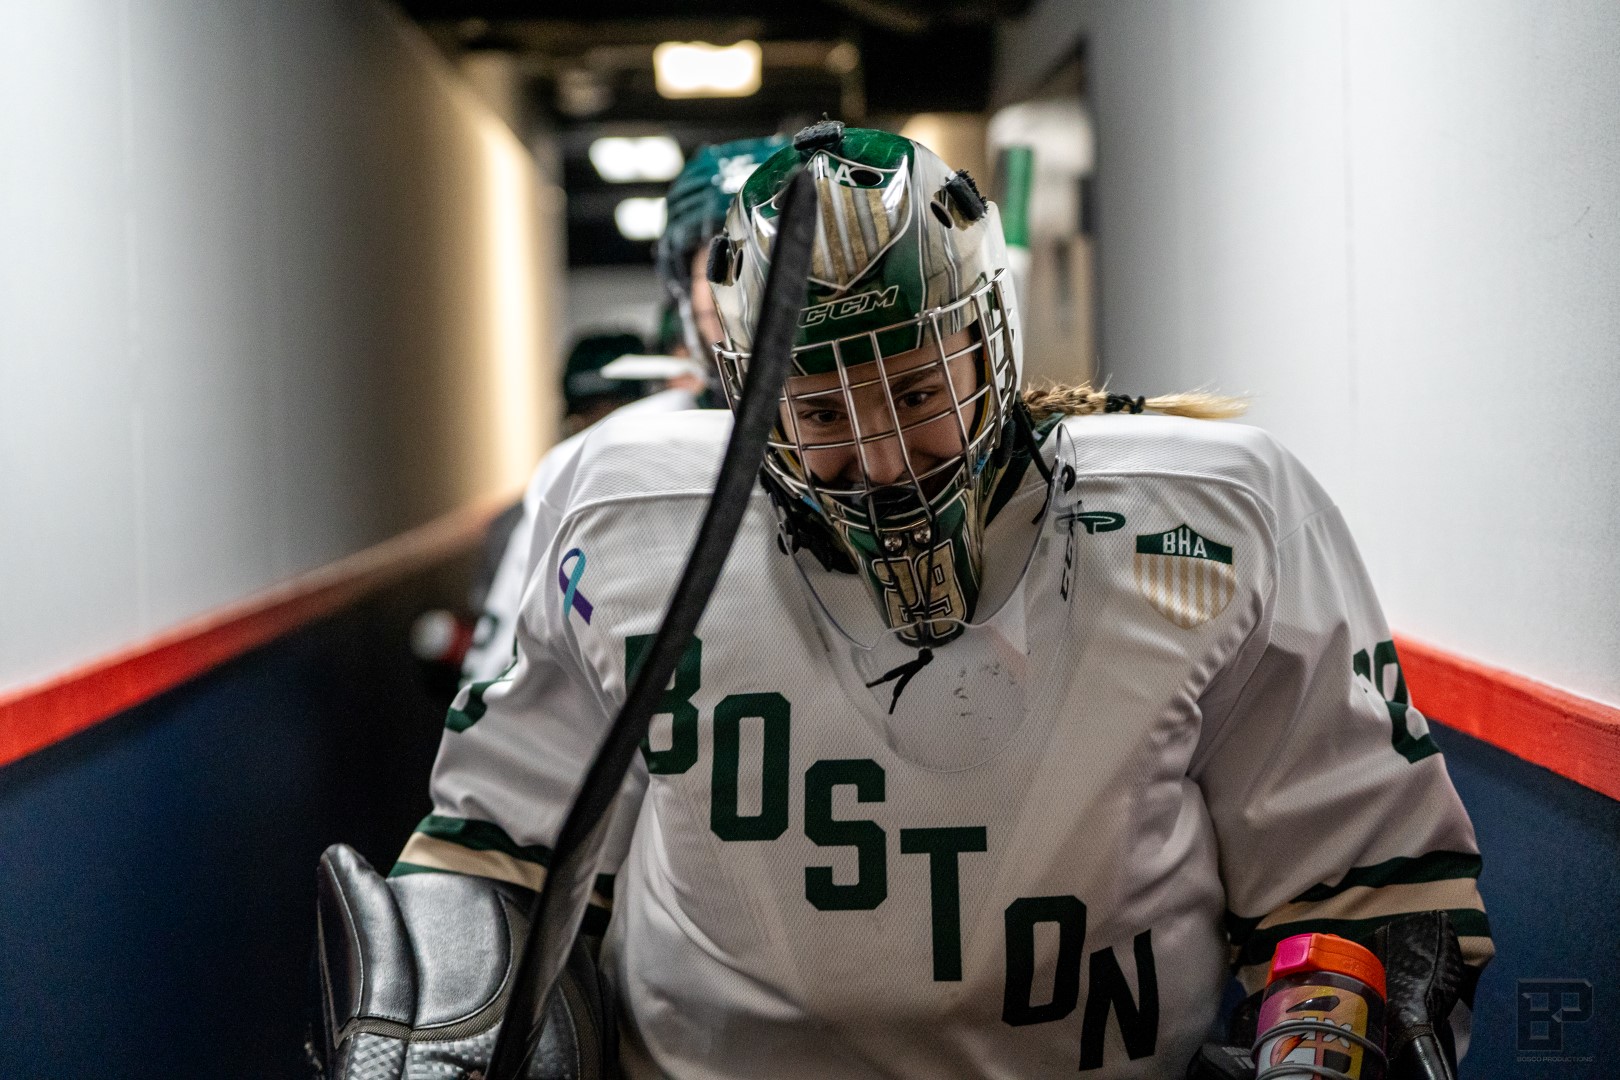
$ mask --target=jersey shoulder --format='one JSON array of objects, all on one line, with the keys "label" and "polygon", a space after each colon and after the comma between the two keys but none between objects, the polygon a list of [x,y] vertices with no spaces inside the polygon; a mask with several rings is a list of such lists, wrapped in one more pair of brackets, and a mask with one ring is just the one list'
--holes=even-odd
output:
[{"label": "jersey shoulder", "polygon": [[587,444],[602,431],[622,426],[631,431],[656,417],[696,409],[696,398],[690,391],[672,389],[641,398],[620,407],[591,426],[560,441],[543,455],[532,474],[524,496],[525,505],[531,515],[534,507],[544,500],[555,502],[560,491],[564,493],[572,482],[580,454]]},{"label": "jersey shoulder", "polygon": [[732,426],[732,416],[728,410],[614,413],[585,432],[566,470],[555,477],[543,498],[561,514],[571,514],[590,506],[613,502],[627,502],[707,496],[712,490],[715,474]]},{"label": "jersey shoulder", "polygon": [[1172,416],[1119,414],[1115,415],[1069,417],[1060,423],[1057,456],[1082,476],[1129,475],[1171,486],[1223,485],[1247,491],[1264,509],[1279,537],[1287,534],[1309,517],[1334,504],[1303,464],[1270,433],[1253,425]]}]

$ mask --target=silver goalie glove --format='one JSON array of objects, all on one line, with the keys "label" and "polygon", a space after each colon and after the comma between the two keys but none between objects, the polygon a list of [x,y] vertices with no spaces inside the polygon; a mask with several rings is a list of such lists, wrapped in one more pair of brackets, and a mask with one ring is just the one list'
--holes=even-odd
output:
[{"label": "silver goalie glove", "polygon": [[[525,890],[504,883],[460,874],[426,873],[385,880],[352,848],[336,844],[324,853],[319,864],[316,1013],[308,1048],[313,1068],[326,1080],[478,1080],[487,1066],[510,991],[517,951],[527,930]],[[546,1023],[545,1032],[525,1075],[530,1080],[595,1080],[616,1075],[612,996],[582,940],[576,941]]]}]

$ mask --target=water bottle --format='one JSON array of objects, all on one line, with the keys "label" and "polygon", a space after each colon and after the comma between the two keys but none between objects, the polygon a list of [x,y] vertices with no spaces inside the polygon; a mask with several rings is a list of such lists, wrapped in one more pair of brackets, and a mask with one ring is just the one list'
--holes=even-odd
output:
[{"label": "water bottle", "polygon": [[1292,936],[1278,943],[1259,1010],[1255,1051],[1256,1080],[1289,1080],[1314,1077],[1329,1080],[1383,1080],[1386,1074],[1384,1047],[1385,1019],[1385,973],[1381,962],[1368,949],[1336,935],[1311,933]]}]

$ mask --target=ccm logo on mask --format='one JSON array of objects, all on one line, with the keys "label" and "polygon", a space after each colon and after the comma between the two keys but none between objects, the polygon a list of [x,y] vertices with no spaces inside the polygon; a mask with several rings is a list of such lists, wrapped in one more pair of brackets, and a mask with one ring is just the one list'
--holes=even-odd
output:
[{"label": "ccm logo on mask", "polygon": [[881,291],[874,290],[854,296],[835,300],[805,308],[801,313],[800,326],[807,327],[831,320],[840,320],[874,310],[894,306],[898,300],[898,284]]}]

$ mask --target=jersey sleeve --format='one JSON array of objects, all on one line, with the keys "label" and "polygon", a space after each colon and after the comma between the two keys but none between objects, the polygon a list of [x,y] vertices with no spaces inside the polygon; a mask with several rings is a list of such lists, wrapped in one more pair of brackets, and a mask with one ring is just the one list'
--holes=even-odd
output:
[{"label": "jersey sleeve", "polygon": [[468,682],[486,682],[502,676],[515,657],[515,637],[524,589],[533,566],[533,553],[544,553],[556,531],[560,515],[554,501],[566,492],[571,473],[586,436],[583,432],[562,441],[545,454],[532,473],[521,502],[520,517],[507,539],[486,595],[473,642],[462,664],[462,678]]},{"label": "jersey sleeve", "polygon": [[527,497],[521,505],[521,515],[505,545],[487,591],[474,634],[474,639],[463,660],[461,675],[464,682],[486,681],[499,677],[512,662],[516,620],[523,589],[530,542],[534,526],[534,510]]},{"label": "jersey sleeve", "polygon": [[[540,889],[561,824],[612,719],[611,704],[569,640],[552,602],[559,592],[531,574],[511,626],[511,660],[493,677],[466,681],[451,704],[430,783],[433,810],[413,832],[392,871],[394,875],[427,871],[452,871],[488,877]],[[587,916],[586,930],[597,930],[611,904],[614,874],[627,853],[647,781],[645,764],[638,755],[617,799],[592,902],[597,911]],[[548,490],[538,499],[526,561],[531,569],[554,546],[558,530],[556,506],[566,495]],[[567,484],[566,470],[556,483]]]},{"label": "jersey sleeve", "polygon": [[1473,829],[1423,717],[1409,702],[1393,642],[1340,511],[1328,504],[1295,524],[1276,542],[1273,592],[1267,612],[1237,661],[1205,694],[1205,733],[1190,773],[1202,789],[1216,830],[1222,879],[1227,893],[1227,927],[1240,979],[1250,993],[1263,985],[1271,953],[1282,938],[1302,932],[1329,932],[1365,942],[1379,925],[1405,912],[1448,910],[1458,932],[1470,973],[1463,1000],[1471,1003],[1473,984],[1493,950],[1477,880],[1482,865]]},{"label": "jersey sleeve", "polygon": [[[555,576],[559,554],[568,546],[559,539],[579,493],[581,465],[598,441],[657,415],[694,409],[695,397],[686,391],[668,391],[635,401],[554,447],[536,468],[523,498],[524,515],[505,550],[486,610],[487,637],[463,668],[465,683],[450,708],[431,782],[433,812],[417,827],[396,864],[394,874],[442,869],[477,874],[538,888],[564,817],[617,708],[566,630]],[[647,782],[646,762],[638,755],[620,791],[611,822],[594,900],[600,909],[611,902],[614,872],[627,854]]]}]

